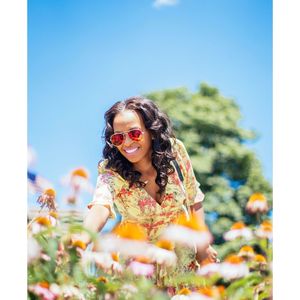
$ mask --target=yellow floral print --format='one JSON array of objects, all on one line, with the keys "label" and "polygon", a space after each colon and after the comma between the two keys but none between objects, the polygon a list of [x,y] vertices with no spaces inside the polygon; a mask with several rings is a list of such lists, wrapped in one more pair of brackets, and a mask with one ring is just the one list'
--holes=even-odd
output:
[{"label": "yellow floral print", "polygon": [[175,140],[171,139],[173,150],[175,153],[177,161],[184,178],[183,185],[176,171],[169,176],[164,195],[161,204],[157,203],[146,191],[145,189],[134,186],[129,189],[129,183],[116,172],[105,168],[108,160],[103,160],[99,166],[99,174],[97,180],[97,184],[93,199],[88,205],[89,209],[95,204],[105,205],[110,211],[110,218],[116,218],[116,209],[122,215],[122,221],[132,221],[137,222],[145,228],[148,234],[149,241],[154,242],[158,239],[160,234],[164,228],[177,218],[179,214],[183,211],[182,205],[190,206],[197,202],[203,201],[204,196],[195,177],[190,159],[183,143],[177,139]]}]

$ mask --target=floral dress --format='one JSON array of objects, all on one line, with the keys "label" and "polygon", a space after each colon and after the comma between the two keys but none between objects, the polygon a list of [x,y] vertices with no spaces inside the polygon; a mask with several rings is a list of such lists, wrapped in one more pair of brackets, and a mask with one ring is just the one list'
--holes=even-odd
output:
[{"label": "floral dress", "polygon": [[[95,192],[92,200],[88,205],[89,209],[95,204],[103,205],[109,209],[111,218],[116,218],[116,209],[122,217],[122,221],[130,221],[137,222],[145,228],[150,242],[155,242],[159,237],[163,230],[179,216],[183,211],[183,206],[188,207],[198,202],[203,201],[204,195],[200,188],[200,184],[196,179],[193,170],[190,158],[183,143],[177,139],[175,141],[171,138],[172,148],[184,178],[183,184],[181,181],[176,170],[173,174],[169,175],[165,192],[162,198],[161,204],[151,197],[144,188],[134,186],[129,189],[129,183],[116,172],[105,168],[108,160],[103,160],[99,166],[99,173]],[[190,255],[184,264],[190,263],[195,258]]]}]

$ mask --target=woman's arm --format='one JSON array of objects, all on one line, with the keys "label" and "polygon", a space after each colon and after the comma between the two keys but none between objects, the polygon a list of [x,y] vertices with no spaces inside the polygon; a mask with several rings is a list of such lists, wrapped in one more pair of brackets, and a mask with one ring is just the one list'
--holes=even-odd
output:
[{"label": "woman's arm", "polygon": [[[90,208],[90,209],[87,215],[84,220],[83,225],[85,228],[95,233],[97,233],[102,230],[108,219],[110,212],[108,208],[103,205],[95,204]],[[79,240],[86,244],[86,245],[90,243],[91,241],[90,235],[86,232],[82,232],[82,233],[73,237],[72,236],[72,241]]]}]

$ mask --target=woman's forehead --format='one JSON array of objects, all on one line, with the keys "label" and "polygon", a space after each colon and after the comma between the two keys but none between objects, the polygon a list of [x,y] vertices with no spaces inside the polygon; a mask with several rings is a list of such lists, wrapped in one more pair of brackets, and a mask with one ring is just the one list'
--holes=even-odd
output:
[{"label": "woman's forehead", "polygon": [[124,110],[116,115],[113,121],[113,125],[114,131],[124,131],[129,130],[133,128],[144,128],[144,123],[142,118],[138,112],[131,110]]}]

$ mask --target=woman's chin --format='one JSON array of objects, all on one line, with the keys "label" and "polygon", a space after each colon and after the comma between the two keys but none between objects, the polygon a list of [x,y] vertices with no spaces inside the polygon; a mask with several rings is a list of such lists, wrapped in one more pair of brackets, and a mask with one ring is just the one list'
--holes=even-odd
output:
[{"label": "woman's chin", "polygon": [[123,157],[127,159],[128,161],[132,163],[137,163],[135,162],[139,161],[140,157],[139,155],[129,155],[123,152],[121,153]]},{"label": "woman's chin", "polygon": [[125,157],[128,161],[132,163],[136,163],[140,161],[140,158],[138,157],[130,157],[126,156],[128,157],[125,156]]}]

